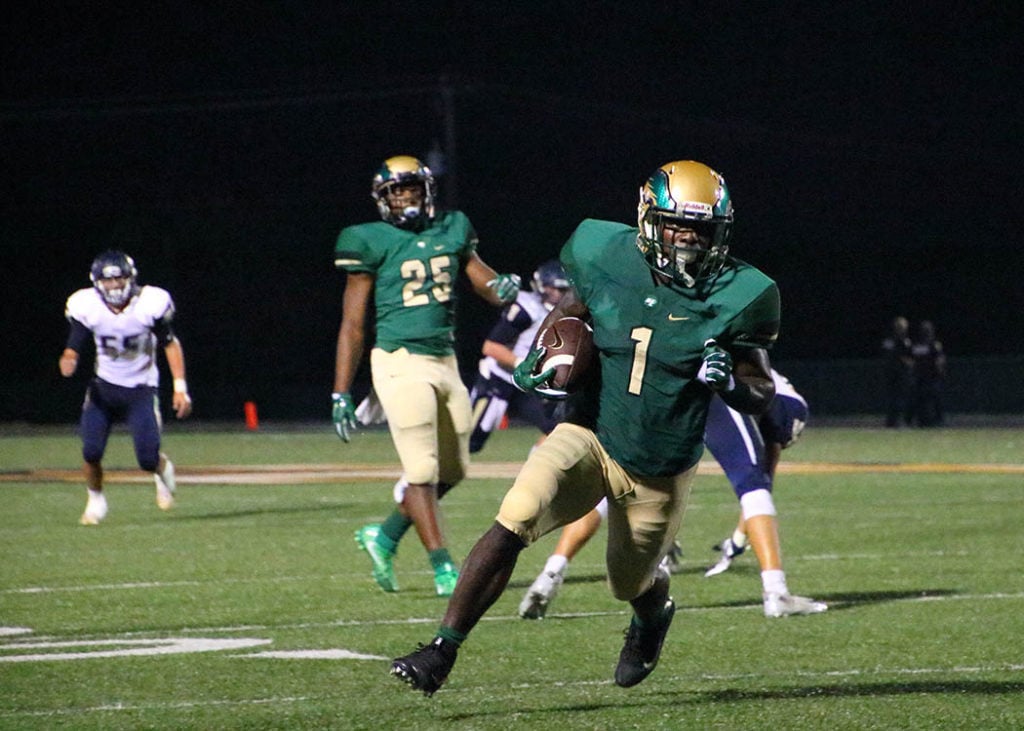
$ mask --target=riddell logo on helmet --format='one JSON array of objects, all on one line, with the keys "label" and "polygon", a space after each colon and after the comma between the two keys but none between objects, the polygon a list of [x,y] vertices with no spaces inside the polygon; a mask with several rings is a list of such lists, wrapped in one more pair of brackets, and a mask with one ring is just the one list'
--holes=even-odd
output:
[{"label": "riddell logo on helmet", "polygon": [[713,215],[713,210],[712,206],[706,203],[692,201],[688,201],[683,204],[682,209],[684,214],[702,218],[711,218]]}]

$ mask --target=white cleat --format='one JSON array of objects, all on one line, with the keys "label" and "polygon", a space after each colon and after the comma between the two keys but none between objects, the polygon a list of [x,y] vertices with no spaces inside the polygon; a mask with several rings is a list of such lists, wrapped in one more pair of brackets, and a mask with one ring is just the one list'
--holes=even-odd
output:
[{"label": "white cleat", "polygon": [[176,489],[174,465],[170,460],[165,458],[165,465],[163,470],[154,473],[154,478],[156,486],[156,501],[159,508],[165,511],[170,510],[174,504],[174,497]]},{"label": "white cleat", "polygon": [[671,574],[679,573],[682,569],[682,559],[683,553],[682,548],[679,542],[675,541],[672,546],[664,557],[659,565],[666,573]]},{"label": "white cleat", "polygon": [[106,517],[108,510],[107,502],[104,495],[101,493],[98,495],[90,495],[86,508],[79,520],[80,524],[86,526],[93,525],[97,525]]},{"label": "white cleat", "polygon": [[732,562],[732,558],[723,554],[723,555],[718,562],[707,570],[704,575],[706,578],[718,575],[726,571],[730,566]]},{"label": "white cleat", "polygon": [[519,606],[519,614],[522,619],[543,619],[550,603],[556,596],[564,580],[561,574],[549,572],[542,572],[531,585]]},{"label": "white cleat", "polygon": [[805,597],[787,594],[767,593],[764,596],[764,613],[766,617],[773,618],[791,615],[802,615],[820,613],[827,610],[827,604]]},{"label": "white cleat", "polygon": [[745,552],[746,546],[737,546],[734,542],[731,537],[728,537],[719,544],[712,546],[712,550],[721,551],[722,556],[719,561],[705,572],[705,578],[716,576],[726,571],[730,566],[733,559]]}]

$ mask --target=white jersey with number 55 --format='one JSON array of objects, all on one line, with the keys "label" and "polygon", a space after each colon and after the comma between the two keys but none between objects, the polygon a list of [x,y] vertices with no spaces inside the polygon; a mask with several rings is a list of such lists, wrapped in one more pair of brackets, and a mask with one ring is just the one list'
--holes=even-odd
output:
[{"label": "white jersey with number 55", "polygon": [[169,325],[174,313],[174,306],[170,294],[159,286],[143,285],[137,296],[133,297],[121,312],[113,312],[102,299],[95,288],[83,288],[72,294],[67,301],[65,314],[68,319],[77,321],[92,332],[96,348],[96,375],[104,381],[124,387],[157,386],[159,381],[156,353],[157,339],[153,332],[154,327]]}]

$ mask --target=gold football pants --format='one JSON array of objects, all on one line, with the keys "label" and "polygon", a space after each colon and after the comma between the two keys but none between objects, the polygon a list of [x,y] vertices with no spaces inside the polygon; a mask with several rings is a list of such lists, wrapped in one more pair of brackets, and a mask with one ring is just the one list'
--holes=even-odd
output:
[{"label": "gold football pants", "polygon": [[596,506],[604,496],[608,498],[608,536],[606,559],[610,588],[617,599],[628,601],[645,592],[652,584],[656,568],[676,537],[697,466],[675,476],[661,477],[640,477],[630,474],[610,457],[591,430],[563,422],[558,425],[545,441],[532,452],[503,501],[497,519],[500,524],[518,535],[528,544],[542,536],[583,516]]},{"label": "gold football pants", "polygon": [[455,356],[433,356],[413,354],[402,348],[390,353],[375,347],[371,352],[371,368],[373,385],[388,421],[390,432],[406,478],[410,484],[432,484],[442,482],[454,485],[464,478],[469,461],[469,437],[471,429],[471,406],[467,390],[460,377]]}]

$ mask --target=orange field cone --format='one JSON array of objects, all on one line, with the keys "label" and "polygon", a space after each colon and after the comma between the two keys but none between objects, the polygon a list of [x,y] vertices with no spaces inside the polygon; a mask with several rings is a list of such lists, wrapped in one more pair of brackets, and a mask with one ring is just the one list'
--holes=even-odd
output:
[{"label": "orange field cone", "polygon": [[246,401],[244,404],[244,408],[246,428],[251,431],[256,431],[259,427],[258,413],[256,403],[252,401]]}]

